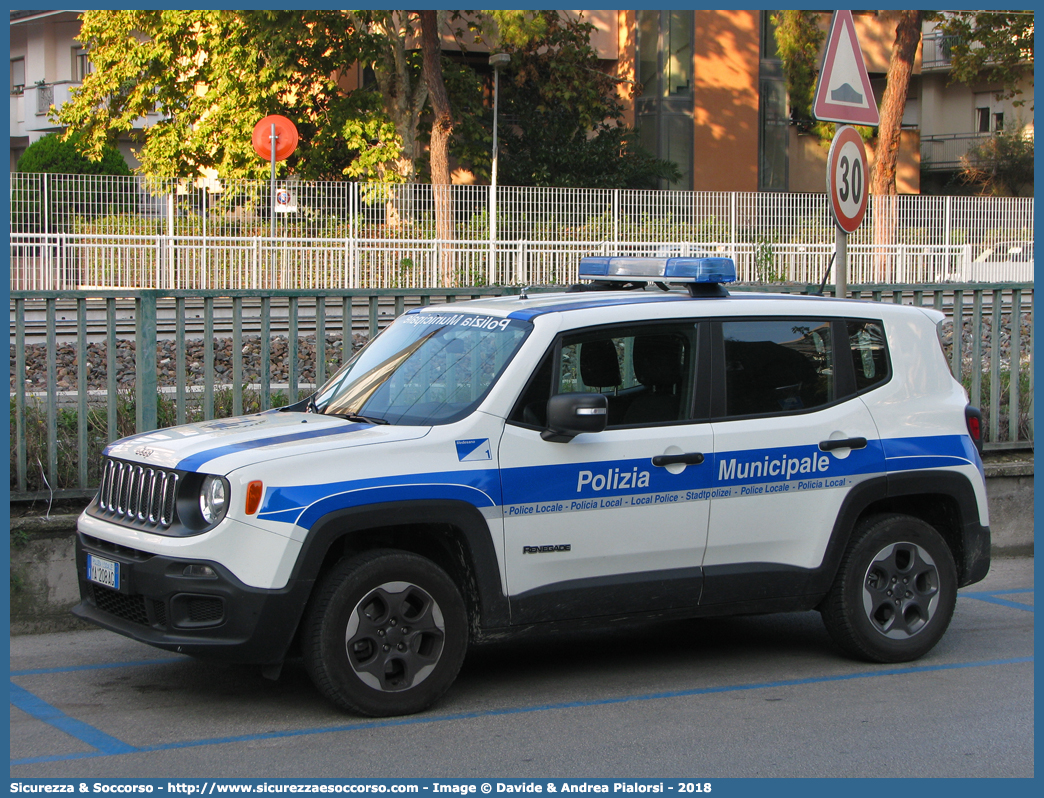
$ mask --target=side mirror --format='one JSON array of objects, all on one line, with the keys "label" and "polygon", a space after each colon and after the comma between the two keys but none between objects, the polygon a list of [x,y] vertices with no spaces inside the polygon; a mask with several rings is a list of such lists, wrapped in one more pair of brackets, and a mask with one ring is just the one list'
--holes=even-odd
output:
[{"label": "side mirror", "polygon": [[547,405],[547,429],[540,433],[543,440],[553,442],[568,442],[577,435],[583,433],[594,433],[603,431],[607,425],[608,401],[605,395],[597,393],[568,393],[556,395],[550,398]]}]

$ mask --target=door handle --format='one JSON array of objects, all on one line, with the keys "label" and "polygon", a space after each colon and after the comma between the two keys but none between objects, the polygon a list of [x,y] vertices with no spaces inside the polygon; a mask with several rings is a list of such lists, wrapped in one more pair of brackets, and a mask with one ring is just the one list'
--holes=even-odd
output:
[{"label": "door handle", "polygon": [[660,455],[652,457],[652,465],[662,467],[676,464],[695,465],[703,463],[705,458],[703,454],[699,452],[671,455]]},{"label": "door handle", "polygon": [[849,438],[822,441],[818,444],[821,451],[829,451],[846,448],[851,449],[864,449],[867,445],[867,439],[864,437],[853,437]]}]

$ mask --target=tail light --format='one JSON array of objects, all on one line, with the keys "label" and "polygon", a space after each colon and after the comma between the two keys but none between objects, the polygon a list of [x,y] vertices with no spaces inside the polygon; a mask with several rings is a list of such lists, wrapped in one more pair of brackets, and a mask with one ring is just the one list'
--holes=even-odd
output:
[{"label": "tail light", "polygon": [[965,412],[968,433],[980,454],[983,452],[983,428],[982,413],[978,408],[968,405]]}]

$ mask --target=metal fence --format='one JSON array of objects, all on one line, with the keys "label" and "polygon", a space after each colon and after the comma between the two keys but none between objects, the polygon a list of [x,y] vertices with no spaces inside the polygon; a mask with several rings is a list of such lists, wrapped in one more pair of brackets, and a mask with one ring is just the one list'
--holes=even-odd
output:
[{"label": "metal fence", "polygon": [[[509,287],[459,289],[282,291],[167,291],[11,292],[11,490],[13,499],[86,496],[97,486],[101,448],[114,438],[163,426],[257,411],[289,402],[321,383],[356,347],[409,307],[515,292]],[[952,320],[944,336],[952,369],[984,412],[987,448],[1031,448],[1033,444],[1033,288],[1031,284],[957,285],[853,285],[849,297],[936,307]],[[781,291],[806,291],[808,286],[778,287]],[[953,318],[962,320],[954,334]]]},{"label": "metal fence", "polygon": [[[496,196],[496,225],[491,225],[489,186],[453,186],[453,240],[436,239],[431,185],[279,182],[286,195],[271,223],[270,186],[262,181],[170,181],[129,178],[12,173],[11,178],[11,285],[14,290],[73,290],[81,288],[203,289],[212,288],[418,288],[423,286],[563,284],[574,280],[577,257],[588,254],[668,254],[706,251],[734,256],[743,279],[762,282],[819,280],[824,272],[835,240],[825,194],[652,191],[499,187]],[[985,273],[975,260],[992,243],[1033,241],[1033,198],[896,196],[871,197],[866,222],[849,240],[852,282],[1031,281],[1033,264],[992,264]]]}]

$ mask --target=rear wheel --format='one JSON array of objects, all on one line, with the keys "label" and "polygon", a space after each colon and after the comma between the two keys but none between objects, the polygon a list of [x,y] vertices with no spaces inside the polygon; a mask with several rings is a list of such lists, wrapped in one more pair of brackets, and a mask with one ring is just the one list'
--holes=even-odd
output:
[{"label": "rear wheel", "polygon": [[467,645],[467,618],[463,601],[450,576],[428,559],[404,552],[383,549],[343,560],[322,581],[305,619],[304,661],[311,678],[322,693],[340,707],[360,714],[379,716],[410,714],[423,710],[444,694],[458,673]]},{"label": "rear wheel", "polygon": [[956,568],[949,547],[934,528],[917,518],[897,514],[870,518],[857,529],[840,565],[834,584],[820,608],[827,630],[839,647],[852,656],[879,662],[898,662],[916,659],[928,652],[939,641],[949,625],[956,601],[957,579]]}]

